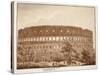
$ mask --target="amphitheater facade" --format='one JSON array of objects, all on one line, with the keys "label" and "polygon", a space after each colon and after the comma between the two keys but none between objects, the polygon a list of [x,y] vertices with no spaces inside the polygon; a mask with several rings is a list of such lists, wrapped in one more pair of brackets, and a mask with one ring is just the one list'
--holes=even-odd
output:
[{"label": "amphitheater facade", "polygon": [[[34,27],[23,28],[25,29],[20,29],[18,32],[18,41],[17,46],[21,48],[20,50],[23,50],[26,58],[25,59],[25,60],[23,58],[23,61],[30,61],[31,62],[36,60],[34,59],[41,58],[38,60],[43,61],[49,61],[47,62],[53,61],[50,59],[53,59],[56,55],[59,59],[59,57],[64,57],[62,56],[64,55],[59,52],[63,50],[61,49],[67,44],[65,43],[69,43],[75,51],[79,54],[81,53],[83,49],[92,49],[93,47],[93,35],[92,31],[91,31],[87,29],[83,29],[79,27],[65,26],[32,26]],[[20,60],[22,59],[18,60],[18,62],[23,62]],[[16,52],[19,52],[20,55],[20,51],[19,50]]]}]

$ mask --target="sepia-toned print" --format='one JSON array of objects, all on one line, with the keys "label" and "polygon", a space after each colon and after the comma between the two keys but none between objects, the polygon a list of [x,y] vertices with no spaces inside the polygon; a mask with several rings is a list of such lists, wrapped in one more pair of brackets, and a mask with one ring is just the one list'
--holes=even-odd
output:
[{"label": "sepia-toned print", "polygon": [[95,33],[95,9],[94,7],[82,6],[75,6],[57,5],[51,5],[41,4],[23,3],[18,3],[17,6],[17,18],[16,22],[17,42],[16,58],[17,56],[16,63],[17,61],[16,66],[18,70],[23,69],[49,68],[68,67],[87,66],[92,65],[96,65],[96,57],[95,38],[96,40]]}]

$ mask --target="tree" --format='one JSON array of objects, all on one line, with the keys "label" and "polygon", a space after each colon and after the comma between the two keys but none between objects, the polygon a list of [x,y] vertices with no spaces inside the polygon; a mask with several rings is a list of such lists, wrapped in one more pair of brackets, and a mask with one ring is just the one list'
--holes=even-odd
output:
[{"label": "tree", "polygon": [[87,65],[92,65],[96,63],[95,61],[96,55],[95,57],[95,53],[93,49],[89,50],[83,49],[82,53],[80,54],[82,54],[82,58],[81,61]]},{"label": "tree", "polygon": [[50,57],[52,57],[52,61],[58,62],[63,61],[65,60],[64,55],[62,53],[58,52],[54,52],[53,54],[54,55]]},{"label": "tree", "polygon": [[63,53],[68,64],[69,65],[70,65],[72,61],[71,58],[72,49],[72,45],[68,42],[63,43],[66,45],[63,47],[62,46],[62,51],[61,52]]},{"label": "tree", "polygon": [[63,48],[62,46],[62,51],[60,51],[64,54],[65,58],[66,62],[67,60],[68,65],[71,65],[74,60],[74,62],[79,61],[80,62],[79,52],[78,54],[76,50],[72,48],[72,45],[68,42],[64,42],[65,46]]}]

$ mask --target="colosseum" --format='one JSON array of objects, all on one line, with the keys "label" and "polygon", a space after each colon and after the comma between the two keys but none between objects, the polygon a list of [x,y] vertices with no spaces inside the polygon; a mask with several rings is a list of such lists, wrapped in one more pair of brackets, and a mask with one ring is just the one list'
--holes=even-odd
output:
[{"label": "colosseum", "polygon": [[[23,63],[27,62],[24,64],[24,66],[27,65],[27,66],[28,67],[36,68],[39,67],[35,65],[39,65],[41,66],[40,67],[46,67],[56,66],[58,63],[55,62],[60,61],[59,64],[63,66],[68,65],[68,63],[71,59],[71,63],[73,58],[74,61],[75,57],[77,57],[77,59],[81,57],[81,54],[83,50],[84,49],[88,50],[93,48],[93,35],[92,31],[91,31],[87,29],[82,29],[81,27],[65,26],[49,26],[43,25],[45,26],[35,26],[22,29],[21,28],[18,32],[18,36],[17,51],[17,63],[18,61],[17,68],[26,68],[24,67],[23,66]],[[45,62],[45,65],[44,66],[39,64],[42,64]],[[26,64],[32,64],[30,65],[29,65]],[[40,63],[38,64],[35,63]],[[78,65],[80,65],[79,63]],[[74,57],[71,57],[72,56]]]}]

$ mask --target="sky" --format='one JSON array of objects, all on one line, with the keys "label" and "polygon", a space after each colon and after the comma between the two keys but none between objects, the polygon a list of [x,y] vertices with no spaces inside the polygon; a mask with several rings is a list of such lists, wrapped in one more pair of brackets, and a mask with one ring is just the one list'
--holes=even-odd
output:
[{"label": "sky", "polygon": [[88,29],[92,31],[93,31],[93,39],[95,39],[95,25],[96,27],[95,22],[95,9],[94,7],[90,7],[76,6],[71,6],[63,5],[65,6],[59,5],[44,5],[42,4],[38,5],[40,4],[24,3],[18,3],[17,6],[17,27],[18,29],[22,29],[26,27],[34,26],[45,25],[50,25],[50,26],[54,25],[58,25],[71,26],[82,27],[84,29]]}]

